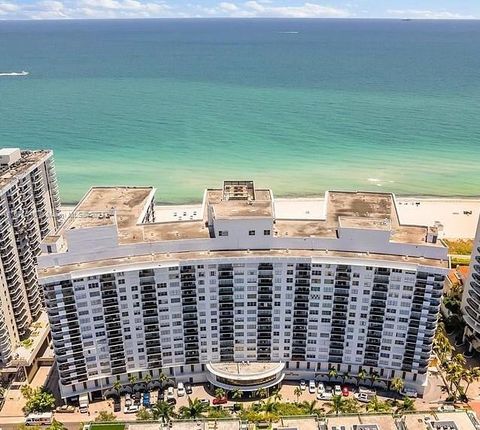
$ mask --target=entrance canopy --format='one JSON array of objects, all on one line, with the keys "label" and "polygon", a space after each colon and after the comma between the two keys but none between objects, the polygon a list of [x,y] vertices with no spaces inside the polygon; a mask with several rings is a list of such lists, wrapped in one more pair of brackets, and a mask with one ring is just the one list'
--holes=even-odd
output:
[{"label": "entrance canopy", "polygon": [[259,362],[240,362],[236,363],[232,362],[224,362],[220,363],[208,363],[206,366],[208,372],[207,377],[208,381],[215,386],[231,391],[236,389],[246,392],[252,392],[264,388],[270,388],[275,386],[283,380],[285,363]]}]

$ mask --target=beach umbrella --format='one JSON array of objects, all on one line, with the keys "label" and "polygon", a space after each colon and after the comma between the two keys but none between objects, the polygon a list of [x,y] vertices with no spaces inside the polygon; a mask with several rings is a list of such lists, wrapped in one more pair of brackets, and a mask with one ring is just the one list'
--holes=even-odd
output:
[{"label": "beach umbrella", "polygon": [[163,388],[174,387],[175,387],[175,381],[171,379],[167,379],[166,381],[163,381],[162,386]]},{"label": "beach umbrella", "polygon": [[161,383],[158,381],[152,381],[147,384],[147,389],[149,390],[153,390],[162,388],[162,383]]},{"label": "beach umbrella", "polygon": [[104,396],[106,399],[111,398],[118,398],[119,396],[119,392],[114,388],[108,389],[110,390],[105,391]]},{"label": "beach umbrella", "polygon": [[144,383],[138,383],[133,386],[133,391],[138,392],[145,392],[146,390],[146,384]]},{"label": "beach umbrella", "polygon": [[133,391],[132,387],[128,386],[123,386],[119,391],[120,395],[125,394],[131,394]]}]

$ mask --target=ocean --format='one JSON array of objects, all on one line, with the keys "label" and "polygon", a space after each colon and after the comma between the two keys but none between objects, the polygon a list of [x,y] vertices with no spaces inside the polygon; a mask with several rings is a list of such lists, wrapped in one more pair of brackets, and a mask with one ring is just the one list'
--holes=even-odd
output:
[{"label": "ocean", "polygon": [[201,200],[204,187],[219,187],[224,179],[254,179],[259,186],[271,187],[276,196],[316,196],[328,189],[389,191],[404,195],[480,196],[480,21],[239,19],[165,20],[42,21],[0,21],[0,73],[28,71],[28,76],[0,76],[0,147],[53,148],[63,203],[74,203],[93,185],[152,185],[157,187],[157,202],[185,203]]}]

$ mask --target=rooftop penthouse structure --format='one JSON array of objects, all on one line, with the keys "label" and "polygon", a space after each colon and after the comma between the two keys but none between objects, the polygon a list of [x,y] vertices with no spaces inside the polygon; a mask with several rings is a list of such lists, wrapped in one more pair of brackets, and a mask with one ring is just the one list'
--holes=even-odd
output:
[{"label": "rooftop penthouse structure", "polygon": [[252,181],[226,181],[221,189],[206,189],[199,219],[155,223],[154,189],[149,187],[95,187],[90,190],[58,231],[45,238],[39,264],[39,274],[44,290],[60,375],[60,387],[63,398],[71,398],[85,392],[98,397],[117,380],[127,383],[130,373],[142,378],[148,372],[155,378],[162,371],[180,381],[205,382],[227,389],[238,388],[245,392],[278,386],[283,379],[324,378],[332,367],[353,377],[361,370],[376,374],[380,383],[387,384],[395,375],[404,378],[407,386],[423,392],[445,276],[448,267],[447,248],[438,240],[435,227],[404,225],[400,222],[393,194],[327,191],[322,218],[316,219],[281,219],[276,217],[273,193],[268,189],[256,188]]},{"label": "rooftop penthouse structure", "polygon": [[[48,234],[57,230],[60,224],[59,199],[52,151],[22,151],[16,147],[0,149],[0,366],[3,372],[16,372],[17,366],[31,367],[36,354],[48,336],[48,327],[45,313],[42,317],[42,295],[38,283],[36,269],[36,259],[41,250],[40,243]],[[29,352],[21,346],[21,341],[29,337],[33,332],[34,336]]]}]

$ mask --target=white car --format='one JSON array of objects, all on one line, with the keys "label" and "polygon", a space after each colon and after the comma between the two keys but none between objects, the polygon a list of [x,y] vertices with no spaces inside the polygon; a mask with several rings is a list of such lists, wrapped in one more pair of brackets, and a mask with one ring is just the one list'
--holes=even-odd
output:
[{"label": "white car", "polygon": [[369,403],[370,399],[371,401],[371,396],[368,395],[364,393],[355,393],[354,396],[357,401],[364,403]]},{"label": "white car", "polygon": [[317,388],[318,395],[319,394],[323,394],[325,391],[325,387],[323,383],[321,382],[319,382]]},{"label": "white car", "polygon": [[124,412],[125,414],[136,413],[139,411],[139,406],[137,405],[131,405],[124,408]]},{"label": "white car", "polygon": [[130,394],[126,394],[125,399],[125,407],[127,407],[132,405],[132,401],[131,396]]},{"label": "white car", "polygon": [[321,397],[321,400],[331,400],[333,397],[333,390],[330,386],[326,386],[324,391]]},{"label": "white car", "polygon": [[168,399],[173,399],[175,397],[174,394],[174,388],[172,387],[168,387],[166,395],[167,400]]},{"label": "white car", "polygon": [[456,409],[454,405],[440,405],[437,410],[440,412],[454,412]]},{"label": "white car", "polygon": [[337,384],[337,385],[334,386],[334,395],[336,396],[340,396],[342,395],[342,391],[341,386]]},{"label": "white car", "polygon": [[403,388],[400,392],[401,395],[412,398],[416,398],[418,395],[418,394],[415,390],[406,388]]},{"label": "white car", "polygon": [[309,382],[308,389],[309,393],[314,394],[316,391],[316,385],[314,380],[310,380]]},{"label": "white car", "polygon": [[301,380],[300,383],[300,387],[302,391],[305,391],[306,389],[306,384],[305,380]]},{"label": "white car", "polygon": [[180,381],[177,385],[177,393],[178,397],[181,397],[185,395],[186,394],[184,384],[181,382]]}]

